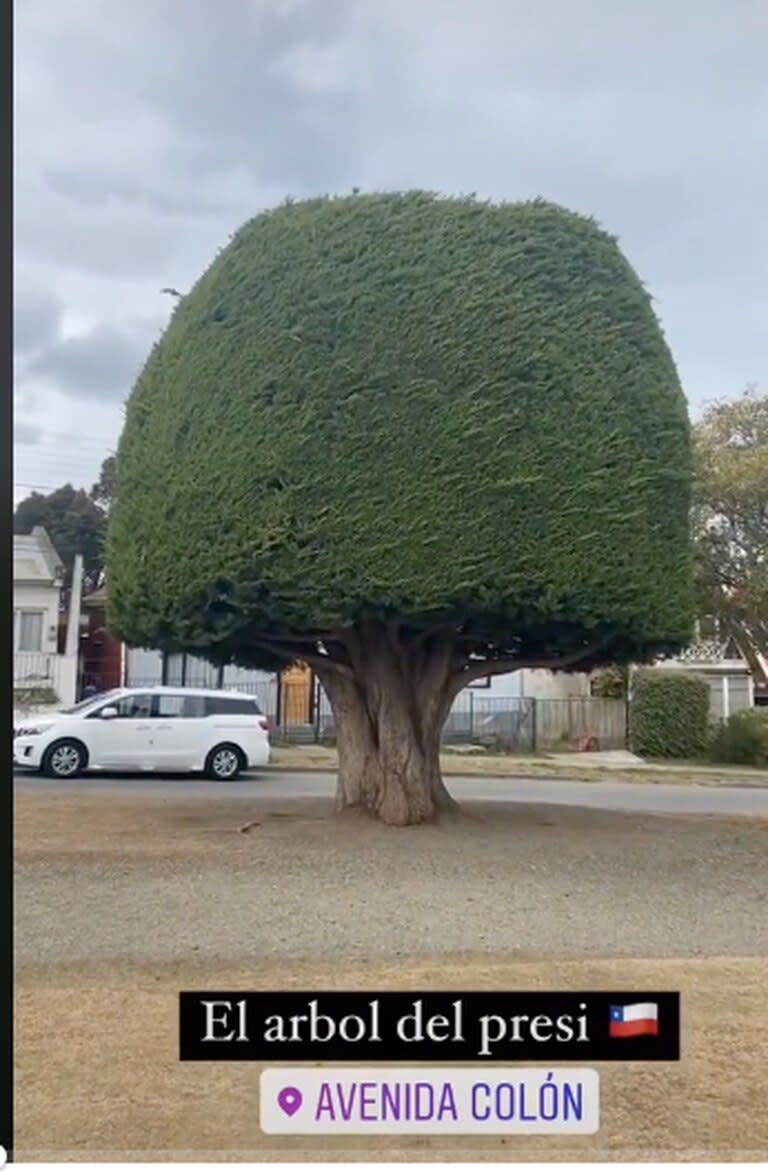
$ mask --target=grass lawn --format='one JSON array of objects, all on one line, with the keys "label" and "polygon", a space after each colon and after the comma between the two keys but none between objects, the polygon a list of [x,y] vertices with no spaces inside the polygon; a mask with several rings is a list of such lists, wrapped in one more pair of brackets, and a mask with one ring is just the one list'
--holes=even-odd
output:
[{"label": "grass lawn", "polygon": [[[425,1160],[762,1160],[768,1156],[768,1112],[764,1111],[768,1062],[768,1009],[765,1000],[766,963],[757,959],[520,961],[468,955],[367,964],[304,962],[289,965],[135,966],[125,963],[20,974],[16,996],[17,1160],[116,1160]],[[258,1068],[252,1063],[180,1063],[177,1059],[177,992],[185,988],[275,988],[361,989],[669,988],[683,991],[683,1060],[668,1066],[604,1064],[601,1070],[602,1127],[598,1135],[574,1138],[506,1137],[376,1137],[373,1153],[359,1137],[278,1137],[262,1135],[258,1126]]]},{"label": "grass lawn", "polygon": [[[567,761],[561,758],[555,761],[544,756],[527,754],[449,753],[441,754],[441,767],[445,776],[515,776],[563,778],[598,781],[603,780],[654,783],[672,782],[677,783],[719,784],[723,779],[733,784],[768,786],[768,770],[743,767],[719,766],[696,762],[673,762],[655,761],[633,766],[607,764],[598,766],[581,762],[579,753],[570,754]],[[320,745],[277,745],[273,747],[272,764],[275,768],[335,771],[339,765],[336,748]]]}]

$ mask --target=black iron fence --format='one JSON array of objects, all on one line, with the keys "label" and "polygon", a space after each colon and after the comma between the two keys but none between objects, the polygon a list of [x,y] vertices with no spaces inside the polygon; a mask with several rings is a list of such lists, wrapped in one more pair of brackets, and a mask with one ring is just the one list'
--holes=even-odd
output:
[{"label": "black iron fence", "polygon": [[[592,740],[599,749],[624,749],[627,741],[626,705],[623,700],[586,697],[563,699],[540,699],[529,697],[483,697],[468,689],[459,695],[445,723],[442,738],[444,744],[473,744],[505,752],[566,751],[580,742],[584,745]],[[335,743],[335,726],[329,699],[317,683],[286,683],[270,680],[238,685],[233,690],[252,695],[270,720],[274,739],[294,743]],[[212,687],[210,680],[189,677],[180,687]],[[160,683],[159,679],[129,679],[130,687],[151,687]]]}]

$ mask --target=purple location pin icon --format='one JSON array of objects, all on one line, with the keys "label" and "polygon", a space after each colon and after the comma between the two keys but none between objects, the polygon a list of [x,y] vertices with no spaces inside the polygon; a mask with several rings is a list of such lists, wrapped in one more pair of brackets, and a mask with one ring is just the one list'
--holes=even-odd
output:
[{"label": "purple location pin icon", "polygon": [[277,1097],[278,1104],[285,1114],[291,1117],[298,1111],[301,1106],[304,1098],[298,1088],[289,1086],[283,1088],[279,1093]]}]

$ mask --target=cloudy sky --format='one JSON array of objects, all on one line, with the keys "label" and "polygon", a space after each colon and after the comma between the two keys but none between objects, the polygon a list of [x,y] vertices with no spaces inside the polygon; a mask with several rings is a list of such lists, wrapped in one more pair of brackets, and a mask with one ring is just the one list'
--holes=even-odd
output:
[{"label": "cloudy sky", "polygon": [[763,0],[359,0],[24,0],[16,6],[16,497],[70,480],[88,487],[120,434],[123,402],[153,340],[163,328],[172,306],[161,287],[189,288],[233,230],[258,211],[291,195],[418,187],[508,200],[541,196],[592,214],[616,236],[653,295],[694,413],[710,398],[737,394],[748,382],[768,385],[768,4]]}]

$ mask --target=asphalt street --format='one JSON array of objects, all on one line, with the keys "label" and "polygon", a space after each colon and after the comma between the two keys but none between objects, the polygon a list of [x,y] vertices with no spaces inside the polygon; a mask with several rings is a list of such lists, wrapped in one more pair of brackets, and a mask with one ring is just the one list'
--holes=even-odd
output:
[{"label": "asphalt street", "polygon": [[[548,779],[463,777],[446,777],[449,792],[461,803],[466,801],[553,804],[574,807],[662,814],[768,815],[768,788],[722,785],[666,784]],[[69,781],[53,781],[22,772],[14,773],[14,787],[17,792],[104,793],[126,794],[140,791],[148,797],[262,799],[320,798],[333,796],[336,780],[334,773],[273,770],[258,776],[249,775],[233,783],[219,783],[197,777],[141,775],[123,776],[90,775]]]}]

